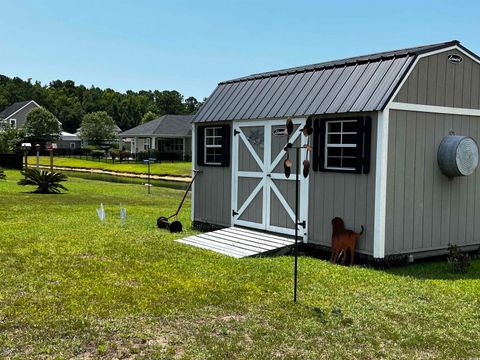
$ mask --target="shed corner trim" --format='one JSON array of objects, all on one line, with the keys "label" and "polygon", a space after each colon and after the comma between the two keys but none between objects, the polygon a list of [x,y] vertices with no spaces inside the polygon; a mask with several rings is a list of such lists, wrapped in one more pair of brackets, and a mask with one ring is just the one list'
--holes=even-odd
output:
[{"label": "shed corner trim", "polygon": [[375,181],[375,205],[374,209],[373,256],[380,259],[385,258],[385,239],[386,217],[387,186],[388,146],[389,116],[389,106],[382,111],[378,111],[377,130],[376,168]]}]

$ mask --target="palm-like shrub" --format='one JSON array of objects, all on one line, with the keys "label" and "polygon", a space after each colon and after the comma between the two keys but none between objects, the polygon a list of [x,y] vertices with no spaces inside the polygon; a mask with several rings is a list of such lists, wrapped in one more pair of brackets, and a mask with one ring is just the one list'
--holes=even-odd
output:
[{"label": "palm-like shrub", "polygon": [[5,180],[6,178],[6,173],[5,175],[4,170],[0,169],[0,180]]},{"label": "palm-like shrub", "polygon": [[34,168],[28,168],[20,173],[26,178],[19,180],[18,185],[32,185],[37,186],[37,189],[33,192],[38,193],[46,194],[51,193],[60,193],[62,189],[68,191],[68,189],[60,183],[67,181],[67,175],[57,172],[52,172],[43,170],[39,171]]}]

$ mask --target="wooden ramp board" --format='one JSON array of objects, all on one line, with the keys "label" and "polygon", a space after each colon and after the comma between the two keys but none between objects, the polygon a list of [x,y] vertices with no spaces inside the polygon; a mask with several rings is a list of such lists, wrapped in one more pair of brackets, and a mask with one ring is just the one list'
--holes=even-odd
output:
[{"label": "wooden ramp board", "polygon": [[231,227],[223,229],[175,240],[177,242],[205,249],[236,258],[240,258],[275,252],[294,245],[294,239],[289,238],[244,228]]}]

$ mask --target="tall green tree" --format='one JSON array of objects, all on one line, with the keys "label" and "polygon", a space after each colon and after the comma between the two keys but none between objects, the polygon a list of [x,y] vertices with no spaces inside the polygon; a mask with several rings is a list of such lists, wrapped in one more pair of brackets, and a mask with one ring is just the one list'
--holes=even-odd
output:
[{"label": "tall green tree", "polygon": [[19,145],[24,138],[26,133],[24,128],[17,129],[12,127],[7,123],[0,121],[0,153],[12,153],[16,151]]},{"label": "tall green tree", "polygon": [[201,104],[193,97],[184,98],[178,91],[172,90],[165,91],[155,90],[128,91],[121,93],[109,88],[103,89],[94,86],[88,87],[76,84],[71,80],[55,80],[44,86],[40,82],[29,79],[25,81],[17,77],[11,78],[0,74],[0,110],[17,101],[34,100],[57,117],[66,131],[75,132],[80,125],[84,114],[100,111],[104,111],[108,113],[119,127],[125,130],[140,124],[145,114],[150,111],[160,116],[166,114],[187,114],[194,113]]},{"label": "tall green tree", "polygon": [[154,113],[155,112],[149,111],[148,112],[144,114],[142,118],[141,123],[142,124],[146,123],[155,119],[159,117]]},{"label": "tall green tree", "polygon": [[115,140],[117,138],[117,134],[115,130],[115,123],[112,117],[104,111],[100,111],[87,114],[83,117],[81,125],[80,138],[85,141],[90,145],[100,146],[100,145],[108,143]]},{"label": "tall green tree", "polygon": [[61,132],[61,126],[57,118],[49,111],[43,108],[36,108],[28,113],[24,127],[27,137],[31,142],[36,143],[44,144],[48,142],[54,142],[60,138]]}]

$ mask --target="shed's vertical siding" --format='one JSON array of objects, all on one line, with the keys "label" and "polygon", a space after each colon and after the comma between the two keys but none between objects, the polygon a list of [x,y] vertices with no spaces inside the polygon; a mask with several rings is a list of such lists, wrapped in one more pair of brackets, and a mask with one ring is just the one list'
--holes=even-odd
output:
[{"label": "shed's vertical siding", "polygon": [[[195,168],[201,171],[195,180],[194,205],[194,221],[198,221],[220,226],[230,226],[231,216],[231,179],[232,175],[231,170],[231,165],[228,167],[206,166],[199,166],[195,164]],[[205,122],[201,125],[207,125]],[[223,123],[214,123],[217,125]]]},{"label": "shed's vertical siding", "polygon": [[[480,64],[457,50],[451,50],[419,59],[418,63],[413,69],[407,80],[403,85],[393,101],[397,102],[453,107],[480,109]],[[448,61],[448,54],[456,54],[462,56],[464,62],[455,64]]]},{"label": "shed's vertical siding", "polygon": [[373,240],[375,193],[375,177],[377,133],[377,113],[361,114],[348,113],[329,116],[339,118],[347,116],[368,115],[372,117],[372,126],[371,161],[369,174],[359,174],[335,172],[322,172],[314,171],[310,172],[309,195],[309,219],[308,223],[309,233],[309,243],[331,247],[331,220],[335,217],[340,217],[344,219],[346,227],[358,232],[363,224],[365,231],[358,241],[357,251],[373,256]]},{"label": "shed's vertical siding", "polygon": [[391,110],[390,118],[387,186],[386,242],[385,247],[386,255],[443,249],[449,244],[468,245],[480,244],[480,223],[478,219],[480,215],[480,174],[477,170],[473,175],[466,177],[458,177],[450,179],[442,174],[437,164],[437,149],[442,139],[452,130],[459,135],[471,136],[478,141],[480,137],[480,117],[438,114]]}]

